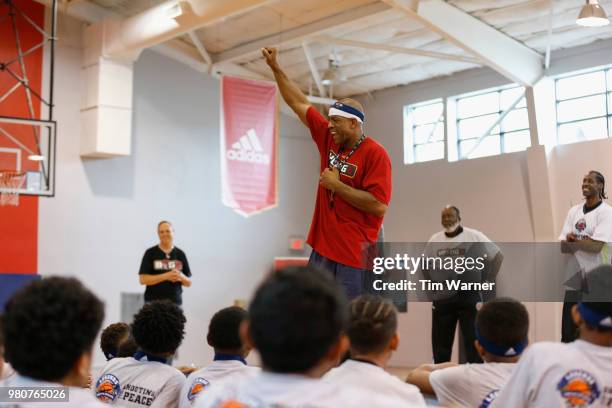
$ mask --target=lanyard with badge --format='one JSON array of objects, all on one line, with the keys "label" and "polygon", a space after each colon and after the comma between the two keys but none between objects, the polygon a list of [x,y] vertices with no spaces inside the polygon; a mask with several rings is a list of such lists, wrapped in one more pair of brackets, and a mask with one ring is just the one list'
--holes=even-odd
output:
[{"label": "lanyard with badge", "polygon": [[[338,169],[339,173],[342,167],[347,163],[350,158],[356,151],[360,146],[365,139],[365,135],[363,133],[358,141],[349,152],[342,160],[341,156],[343,151],[343,147],[342,146],[338,152],[337,157],[336,164],[334,165],[330,163],[330,168],[334,167]],[[334,192],[329,190],[329,207],[331,210],[334,206]],[[330,152],[333,153],[331,150],[330,148]]]},{"label": "lanyard with badge", "polygon": [[[330,107],[329,116],[339,116],[352,119],[355,119],[361,123],[363,123],[365,119],[365,115],[359,110],[350,106],[337,101]],[[365,139],[363,132],[359,140],[353,147],[349,153],[343,159],[341,158],[343,147],[338,151],[336,164],[334,165],[330,162],[330,169],[337,168],[340,174],[341,168],[347,163],[350,158],[360,146]],[[329,207],[331,210],[334,206],[334,192],[328,190],[329,198]],[[331,150],[330,148],[330,153],[334,153]]]}]

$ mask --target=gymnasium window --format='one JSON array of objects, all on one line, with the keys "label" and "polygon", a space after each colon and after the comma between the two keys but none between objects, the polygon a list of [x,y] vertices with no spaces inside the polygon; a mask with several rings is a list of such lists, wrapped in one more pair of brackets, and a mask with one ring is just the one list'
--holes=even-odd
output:
[{"label": "gymnasium window", "polygon": [[513,105],[525,91],[523,87],[511,86],[513,87],[503,87],[488,91],[460,96],[455,99],[456,127],[456,154],[458,159],[470,159],[526,150],[530,145],[530,135],[528,117],[525,97],[521,98],[511,111],[499,122],[501,115]]},{"label": "gymnasium window", "polygon": [[557,144],[564,144],[612,137],[612,67],[589,72],[575,73],[558,77],[555,81],[557,129]]},{"label": "gymnasium window", "polygon": [[436,160],[444,158],[444,107],[442,99],[438,99],[408,106],[404,107],[404,163],[407,164]]}]

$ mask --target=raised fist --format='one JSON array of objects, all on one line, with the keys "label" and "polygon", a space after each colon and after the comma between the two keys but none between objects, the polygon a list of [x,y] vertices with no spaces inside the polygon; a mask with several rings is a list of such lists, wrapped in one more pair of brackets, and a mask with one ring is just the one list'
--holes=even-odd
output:
[{"label": "raised fist", "polygon": [[270,47],[265,47],[261,49],[262,54],[264,57],[268,65],[271,66],[277,63],[277,59],[278,51],[276,48]]}]

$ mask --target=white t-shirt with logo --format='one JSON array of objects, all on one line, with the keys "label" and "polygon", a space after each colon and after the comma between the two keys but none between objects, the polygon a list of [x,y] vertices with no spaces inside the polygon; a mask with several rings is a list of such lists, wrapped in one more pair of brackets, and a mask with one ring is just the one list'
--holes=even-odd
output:
[{"label": "white t-shirt with logo", "polygon": [[599,206],[585,214],[584,211],[584,204],[578,204],[570,209],[567,216],[561,233],[558,239],[562,241],[566,239],[567,234],[572,233],[580,239],[587,237],[596,241],[600,241],[604,243],[602,250],[598,253],[591,253],[579,250],[574,254],[580,266],[584,271],[588,271],[602,264],[609,264],[610,260],[609,243],[612,243],[612,207],[603,201]]},{"label": "white t-shirt with logo", "polygon": [[516,365],[515,363],[492,363],[470,364],[464,364],[452,367],[436,370],[430,373],[429,381],[433,389],[440,404],[444,406],[475,407],[487,406],[485,400],[490,401],[500,387],[507,381]]},{"label": "white t-shirt with logo", "polygon": [[333,369],[324,376],[323,380],[328,382],[339,388],[347,386],[357,387],[362,391],[373,395],[394,396],[399,398],[404,402],[403,406],[410,407],[425,407],[424,399],[418,388],[402,381],[398,378],[390,374],[380,367],[376,365],[365,362],[357,361],[348,359],[341,365]]},{"label": "white t-shirt with logo", "polygon": [[157,361],[137,360],[131,356],[126,358],[115,358],[107,362],[101,371],[98,378],[94,378],[93,391],[94,395],[101,401],[121,407],[179,407],[180,393],[184,386],[186,381],[185,375],[175,368]]},{"label": "white t-shirt with logo", "polygon": [[255,375],[262,370],[257,367],[253,367],[246,365],[240,361],[235,360],[215,361],[211,364],[192,373],[188,377],[186,383],[181,392],[180,408],[191,407],[199,393],[210,386],[210,384],[227,379],[231,379],[231,382],[237,382],[241,380]]},{"label": "white t-shirt with logo", "polygon": [[527,349],[519,361],[516,368],[490,407],[504,408],[513,407],[562,408],[570,407],[583,408],[608,408],[612,406],[612,347],[603,347],[579,339],[570,344],[543,342],[534,344]]},{"label": "white t-shirt with logo", "polygon": [[[448,258],[473,258],[469,270],[466,264],[460,268],[448,269],[442,269],[438,266],[427,267],[426,264],[421,267],[422,270],[428,270],[430,279],[435,282],[443,282],[447,280],[453,280],[460,279],[466,282],[481,282],[483,278],[483,268],[479,269],[476,265],[476,259],[481,257],[491,262],[500,251],[499,247],[489,239],[486,235],[479,231],[471,228],[462,227],[462,232],[456,236],[450,237],[446,236],[444,231],[437,232],[430,238],[425,248],[424,252],[425,258],[437,258],[444,261]],[[439,292],[432,290],[428,290],[428,297],[432,300],[445,299],[458,292],[447,288]]]},{"label": "white t-shirt with logo", "polygon": [[460,227],[464,230],[461,233],[453,237],[448,237],[444,231],[440,231],[432,235],[429,240],[428,243],[435,242],[491,242],[491,240],[483,233],[475,229],[470,228],[462,226]]},{"label": "white t-shirt with logo", "polygon": [[[466,227],[462,227],[462,232],[456,236],[450,237],[447,236],[444,231],[440,231],[432,235],[429,240],[426,247],[425,254],[431,256],[444,256],[446,251],[449,250],[462,247],[461,244],[470,243],[483,243],[483,251],[491,261],[500,251],[499,247],[495,244],[483,233],[474,229]],[[456,256],[461,254],[449,254],[448,256],[454,255]],[[469,249],[469,245],[464,245],[464,247]]]},{"label": "white t-shirt with logo", "polygon": [[[36,402],[4,403],[0,402],[0,407],[23,408],[63,407],[70,408],[104,408],[104,405],[91,395],[91,391],[87,388],[73,387],[67,387],[68,391],[68,402]],[[34,387],[65,387],[60,384],[37,380],[19,375],[16,375],[0,382],[0,387],[25,387],[29,388]]]},{"label": "white t-shirt with logo", "polygon": [[231,379],[213,384],[207,392],[199,395],[194,406],[198,408],[219,408],[225,405],[234,407],[255,408],[359,408],[365,407],[372,408],[402,407],[409,408],[413,406],[393,396],[378,396],[364,392],[358,388],[351,386],[338,387],[323,380],[296,374],[281,374],[262,371],[255,376],[233,384]]}]

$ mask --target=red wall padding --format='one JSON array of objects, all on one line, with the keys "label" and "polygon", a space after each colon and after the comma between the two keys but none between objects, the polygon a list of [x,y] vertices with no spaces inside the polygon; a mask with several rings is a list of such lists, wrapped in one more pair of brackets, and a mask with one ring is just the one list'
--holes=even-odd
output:
[{"label": "red wall padding", "polygon": [[[37,274],[38,240],[38,197],[22,196],[18,207],[8,206],[0,207],[0,273],[23,274]],[[21,88],[0,104],[0,116],[6,116],[29,117],[25,96],[25,90]],[[17,56],[14,36],[10,19],[7,18],[0,22],[0,61],[7,62]],[[43,53],[41,48],[26,57],[25,63],[30,85],[35,92],[41,95],[42,68]],[[43,36],[20,16],[17,20],[19,29],[22,50],[25,51],[42,41]],[[45,10],[44,6],[32,0],[14,0],[14,4],[40,26],[43,26]],[[0,94],[11,88],[15,81],[5,72],[0,72]],[[33,102],[36,118],[40,117],[40,101],[34,97]],[[8,8],[4,1],[0,1],[0,16],[6,16]],[[0,146],[13,147],[7,139],[0,136]],[[10,66],[19,76],[23,74],[17,62]]]},{"label": "red wall padding", "polygon": [[35,274],[37,270],[38,202],[38,197],[26,196],[21,196],[19,206],[10,206],[0,207],[0,218],[2,221],[0,224],[0,245],[2,255],[0,265],[0,273],[25,274]]}]

